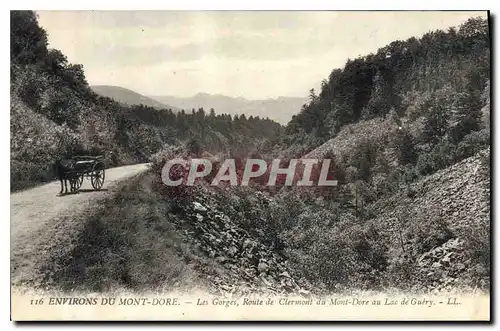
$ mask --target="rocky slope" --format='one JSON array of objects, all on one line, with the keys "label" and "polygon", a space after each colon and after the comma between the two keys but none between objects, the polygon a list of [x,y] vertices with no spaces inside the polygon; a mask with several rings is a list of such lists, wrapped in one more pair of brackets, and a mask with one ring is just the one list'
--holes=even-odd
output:
[{"label": "rocky slope", "polygon": [[[381,281],[382,286],[395,286],[415,292],[488,290],[489,283],[490,164],[489,148],[452,166],[420,179],[406,187],[401,187],[397,193],[365,207],[373,217],[358,225],[366,229],[373,226],[380,235],[379,241],[388,247],[388,267],[378,278],[387,278],[388,282]],[[292,266],[284,255],[272,245],[265,244],[265,234],[256,227],[244,228],[246,215],[234,213],[231,208],[241,203],[238,196],[226,191],[223,195],[212,187],[198,185],[189,194],[189,202],[179,199],[177,217],[171,218],[186,244],[194,248],[203,256],[212,261],[216,268],[198,268],[199,273],[206,275],[211,292],[247,293],[262,292],[283,294],[288,293],[305,294],[325,291],[320,285],[298,277],[296,266]],[[252,198],[245,202],[252,204],[248,209],[261,217],[265,215],[258,212],[259,208],[266,208],[277,196],[270,197],[256,190],[250,190],[246,193]],[[401,276],[408,285],[401,286]]]},{"label": "rocky slope", "polygon": [[198,272],[204,273],[209,285],[208,289],[211,293],[218,294],[228,293],[235,294],[289,294],[308,295],[313,287],[305,279],[295,278],[287,263],[285,257],[277,253],[270,247],[262,243],[257,237],[241,227],[221,210],[216,207],[217,199],[214,193],[203,187],[198,187],[195,201],[182,207],[183,221],[175,223],[175,225],[183,241],[213,261],[215,268],[198,268]]},{"label": "rocky slope", "polygon": [[[375,216],[365,225],[375,227],[382,235],[381,239],[389,248],[389,266],[382,276],[392,280],[392,284],[397,284],[396,278],[400,276],[402,269],[409,268],[408,283],[412,292],[425,292],[487,290],[489,286],[489,242],[490,196],[489,148],[474,156],[422,179],[402,189],[396,194],[366,207]],[[177,218],[176,226],[186,243],[214,262],[219,267],[206,274],[207,269],[197,269],[205,274],[213,293],[252,293],[259,292],[281,294],[290,293],[305,294],[324,291],[304,279],[297,278],[294,268],[290,266],[285,256],[281,255],[273,248],[262,243],[258,229],[247,231],[241,227],[241,220],[231,219],[220,203],[221,199],[213,189],[199,185],[195,190],[193,200],[182,208],[182,218]],[[269,201],[273,199],[257,191],[255,199]]]},{"label": "rocky slope", "polygon": [[489,148],[473,156],[416,182],[392,197],[380,201],[370,207],[375,217],[371,222],[385,231],[389,242],[401,242],[401,245],[393,245],[393,256],[404,256],[408,261],[412,261],[417,271],[414,281],[414,289],[437,291],[455,288],[474,289],[487,289],[489,285],[489,275],[490,184],[490,152]]},{"label": "rocky slope", "polygon": [[356,149],[360,142],[367,140],[374,141],[387,146],[389,137],[399,128],[395,120],[391,118],[377,118],[369,120],[361,121],[354,124],[347,125],[341,129],[338,135],[323,144],[302,157],[304,159],[322,159],[326,154],[330,152],[334,154],[336,158],[341,158],[345,155],[351,153]]}]

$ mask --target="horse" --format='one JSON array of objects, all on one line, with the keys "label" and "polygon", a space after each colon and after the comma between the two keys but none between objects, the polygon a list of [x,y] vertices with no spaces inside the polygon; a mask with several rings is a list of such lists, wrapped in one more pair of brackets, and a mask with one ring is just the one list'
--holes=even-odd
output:
[{"label": "horse", "polygon": [[55,162],[54,167],[56,178],[60,181],[61,185],[61,190],[59,194],[68,194],[68,186],[67,184],[69,180],[70,186],[70,192],[76,192],[77,190],[78,173],[75,170],[76,161],[69,159],[60,159]]}]

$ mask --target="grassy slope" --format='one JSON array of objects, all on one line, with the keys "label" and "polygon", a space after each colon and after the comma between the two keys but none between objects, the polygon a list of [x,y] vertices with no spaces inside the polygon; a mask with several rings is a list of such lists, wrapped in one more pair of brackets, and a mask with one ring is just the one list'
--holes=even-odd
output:
[{"label": "grassy slope", "polygon": [[151,173],[145,173],[122,183],[117,190],[119,193],[100,202],[93,211],[89,210],[89,214],[80,216],[83,226],[75,237],[71,245],[54,253],[41,270],[46,277],[43,283],[47,286],[64,290],[85,291],[111,291],[125,288],[135,290],[165,290],[173,287],[177,289],[188,288],[193,289],[203,281],[197,277],[190,259],[192,253],[176,234],[168,218],[170,204],[151,190]]}]

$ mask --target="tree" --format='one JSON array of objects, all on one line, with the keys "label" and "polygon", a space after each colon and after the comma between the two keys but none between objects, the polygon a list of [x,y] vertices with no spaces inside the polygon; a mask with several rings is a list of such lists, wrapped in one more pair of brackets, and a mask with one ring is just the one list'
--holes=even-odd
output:
[{"label": "tree", "polygon": [[83,65],[79,64],[70,64],[65,67],[62,75],[64,79],[72,89],[78,90],[88,88],[88,84],[86,80],[83,68]]},{"label": "tree", "polygon": [[315,90],[314,88],[311,88],[309,92],[309,99],[310,103],[314,103],[318,100],[318,96],[316,95]]},{"label": "tree", "polygon": [[457,101],[457,111],[455,116],[455,120],[450,129],[450,136],[456,144],[464,138],[467,135],[473,131],[479,131],[481,124],[481,111],[482,105],[480,92],[469,87],[466,91],[458,94]]},{"label": "tree", "polygon": [[413,137],[408,130],[404,129],[400,129],[397,133],[395,139],[395,145],[396,153],[398,160],[401,165],[415,164],[418,158],[418,155],[415,148],[415,142]]},{"label": "tree", "polygon": [[215,118],[216,116],[214,108],[210,108],[209,116],[212,118]]},{"label": "tree", "polygon": [[436,144],[442,136],[444,136],[448,128],[448,121],[449,115],[444,105],[438,102],[434,102],[431,106],[428,114],[424,122],[423,133],[423,141],[427,143]]},{"label": "tree", "polygon": [[463,23],[460,27],[458,34],[463,37],[468,38],[477,38],[477,37],[481,38],[487,36],[489,30],[487,21],[480,17],[476,17],[468,19],[464,24]]},{"label": "tree", "polygon": [[50,49],[45,60],[47,66],[49,70],[56,74],[61,74],[61,73],[66,67],[68,63],[67,61],[67,57],[59,50],[55,49]]},{"label": "tree", "polygon": [[357,179],[367,181],[370,179],[372,172],[372,168],[376,162],[378,148],[376,144],[368,140],[364,140],[360,142],[353,154],[351,162],[351,166],[355,167],[357,171]]},{"label": "tree", "polygon": [[44,29],[39,26],[36,14],[32,11],[11,11],[10,14],[11,23],[10,21],[11,61],[21,64],[34,64],[44,60],[47,54],[47,35]]},{"label": "tree", "polygon": [[54,91],[53,95],[51,95],[50,102],[47,108],[49,108],[44,111],[51,120],[60,125],[66,123],[69,127],[74,129],[77,128],[80,122],[79,118],[79,114],[81,110],[81,105],[78,100],[76,96],[71,89],[67,88],[62,88]]}]

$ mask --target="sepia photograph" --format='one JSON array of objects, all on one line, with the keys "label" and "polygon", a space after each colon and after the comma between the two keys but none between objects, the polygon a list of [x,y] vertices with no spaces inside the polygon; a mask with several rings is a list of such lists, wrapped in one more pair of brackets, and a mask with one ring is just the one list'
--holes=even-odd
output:
[{"label": "sepia photograph", "polygon": [[489,11],[359,11],[73,10],[10,10],[10,258],[11,320],[16,321],[131,321],[490,321],[491,255],[491,32],[492,22]]}]

